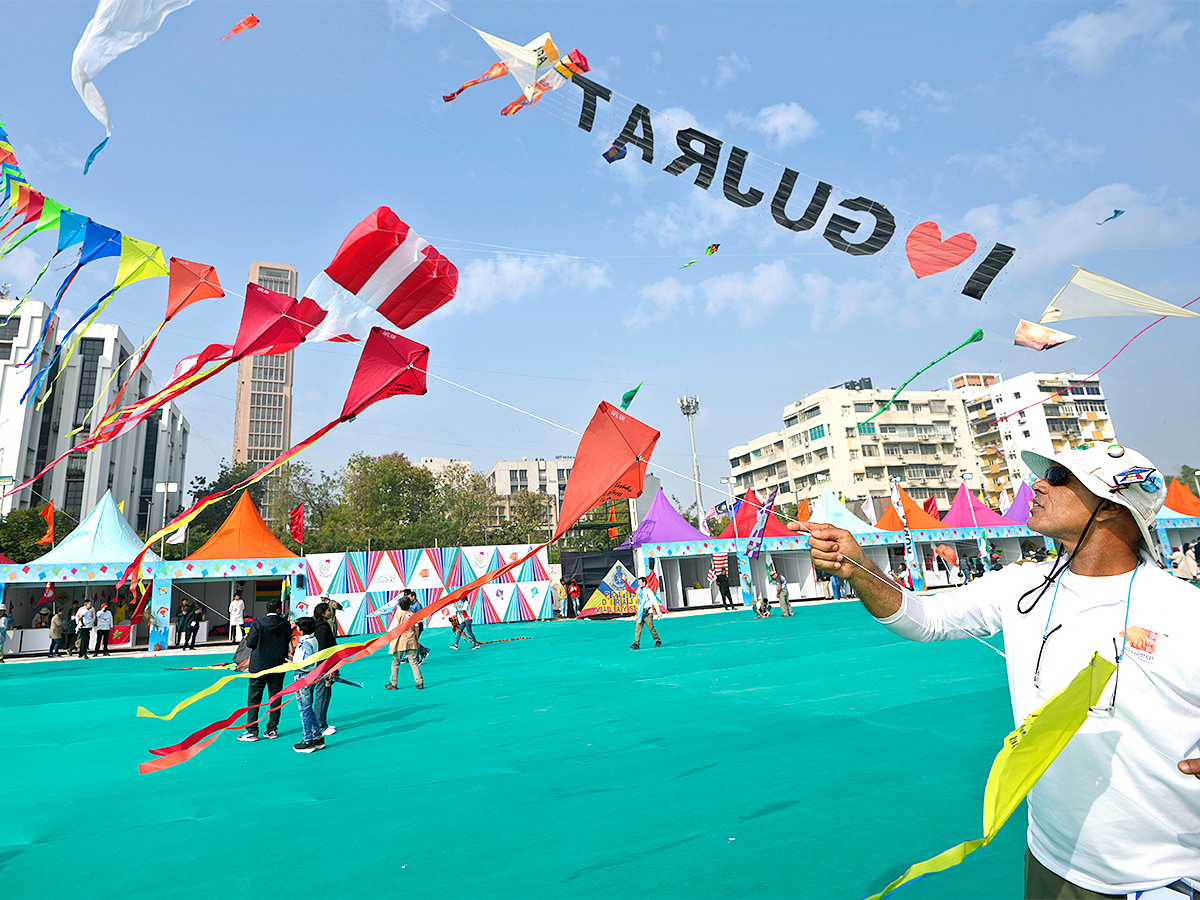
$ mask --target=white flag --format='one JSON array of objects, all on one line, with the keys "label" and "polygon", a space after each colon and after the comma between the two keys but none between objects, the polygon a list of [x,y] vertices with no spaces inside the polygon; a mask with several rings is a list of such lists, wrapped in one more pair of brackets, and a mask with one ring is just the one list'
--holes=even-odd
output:
[{"label": "white flag", "polygon": [[166,543],[176,545],[185,543],[187,532],[187,525],[185,524],[165,540]]}]

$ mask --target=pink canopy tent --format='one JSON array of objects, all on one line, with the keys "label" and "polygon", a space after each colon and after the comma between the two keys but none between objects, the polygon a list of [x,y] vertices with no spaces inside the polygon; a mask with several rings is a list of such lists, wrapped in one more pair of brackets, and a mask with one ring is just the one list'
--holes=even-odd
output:
[{"label": "pink canopy tent", "polygon": [[948,511],[942,518],[942,524],[957,527],[1021,526],[1022,523],[1005,518],[982,503],[965,485],[961,484]]}]

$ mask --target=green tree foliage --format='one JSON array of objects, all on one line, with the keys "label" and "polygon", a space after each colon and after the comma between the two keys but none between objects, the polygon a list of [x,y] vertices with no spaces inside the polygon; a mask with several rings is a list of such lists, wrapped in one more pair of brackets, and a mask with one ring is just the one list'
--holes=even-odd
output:
[{"label": "green tree foliage", "polygon": [[511,515],[508,521],[491,530],[491,542],[512,544],[525,543],[537,544],[548,540],[549,534],[548,524],[550,515],[549,504],[554,502],[550,495],[522,490],[510,494]]},{"label": "green tree foliage", "polygon": [[300,544],[291,537],[289,527],[289,513],[300,504],[304,503],[304,552],[336,552],[322,541],[323,526],[342,504],[342,483],[343,473],[340,469],[331,476],[322,470],[316,474],[306,463],[292,462],[282,469],[272,489],[271,520],[274,524],[273,531],[287,547],[297,553],[301,550]]},{"label": "green tree foliage", "polygon": [[[26,563],[48,553],[52,549],[50,544],[40,545],[36,543],[46,532],[46,521],[42,518],[40,507],[35,509],[14,509],[0,521],[0,553],[18,563]],[[73,531],[77,524],[73,519],[61,510],[55,510],[55,544],[60,543]]]},{"label": "green tree foliage", "polygon": [[[208,495],[225,490],[247,479],[257,471],[257,467],[250,463],[242,462],[232,464],[222,459],[215,478],[210,480],[204,476],[195,476],[187,490],[191,498],[190,505]],[[243,491],[236,491],[205,509],[189,524],[188,547],[194,551],[208,540],[226,519],[241,496]],[[265,486],[261,481],[247,488],[253,501],[261,510]],[[181,554],[183,545],[167,545],[168,558],[180,558],[171,554]]]}]

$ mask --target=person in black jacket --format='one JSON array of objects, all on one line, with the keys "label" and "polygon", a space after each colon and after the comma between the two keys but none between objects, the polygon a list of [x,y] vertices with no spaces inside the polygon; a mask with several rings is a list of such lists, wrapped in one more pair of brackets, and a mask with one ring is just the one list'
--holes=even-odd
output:
[{"label": "person in black jacket", "polygon": [[[267,615],[254,619],[246,638],[246,644],[251,650],[249,669],[250,673],[260,673],[281,665],[288,659],[292,635],[291,623],[281,615],[282,603],[278,600],[271,600],[266,603]],[[259,707],[265,688],[269,697],[274,697],[282,691],[284,683],[284,672],[265,675],[257,675],[249,679],[248,704],[251,708],[248,713],[246,730],[237,740],[251,742],[259,740],[258,726],[262,713]],[[278,738],[277,728],[280,718],[281,700],[270,706],[265,735],[267,739]]]},{"label": "person in black jacket", "polygon": [[183,619],[184,635],[183,649],[195,649],[195,643],[203,616],[203,608],[198,600],[195,600],[185,614]]},{"label": "person in black jacket", "polygon": [[[316,719],[316,735],[318,740],[327,735],[333,735],[337,729],[327,723],[327,711],[331,696],[331,688],[335,675],[326,675],[313,684],[313,708]],[[323,601],[314,606],[313,614],[316,624],[314,635],[318,645],[318,652],[337,645],[333,622],[334,611],[328,602]]]}]

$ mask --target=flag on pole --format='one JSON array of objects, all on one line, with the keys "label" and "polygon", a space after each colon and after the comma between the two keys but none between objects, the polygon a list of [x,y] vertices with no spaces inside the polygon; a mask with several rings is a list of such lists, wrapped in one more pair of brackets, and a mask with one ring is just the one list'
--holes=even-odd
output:
[{"label": "flag on pole", "polygon": [[873,497],[869,496],[862,502],[861,510],[863,519],[869,522],[873,526],[877,524],[878,518],[875,508]]},{"label": "flag on pole", "polygon": [[715,581],[717,576],[716,574],[715,565],[711,565],[708,571],[707,580],[710,585]]},{"label": "flag on pole", "polygon": [[623,411],[627,411],[632,402],[636,396],[641,387],[644,382],[639,382],[639,384],[634,388],[626,392],[622,396],[622,400],[620,407]]},{"label": "flag on pole", "polygon": [[186,542],[188,526],[185,524],[164,540],[167,544],[178,545]]},{"label": "flag on pole", "polygon": [[302,501],[298,506],[291,510],[289,514],[289,532],[292,538],[299,543],[303,543],[304,505]]},{"label": "flag on pole", "polygon": [[653,567],[647,575],[647,587],[656,592],[659,588],[660,582],[656,571]]},{"label": "flag on pole", "polygon": [[39,545],[53,544],[55,540],[54,519],[54,510],[53,501],[51,499],[41,513],[47,524],[47,530],[43,537],[34,543]]}]

